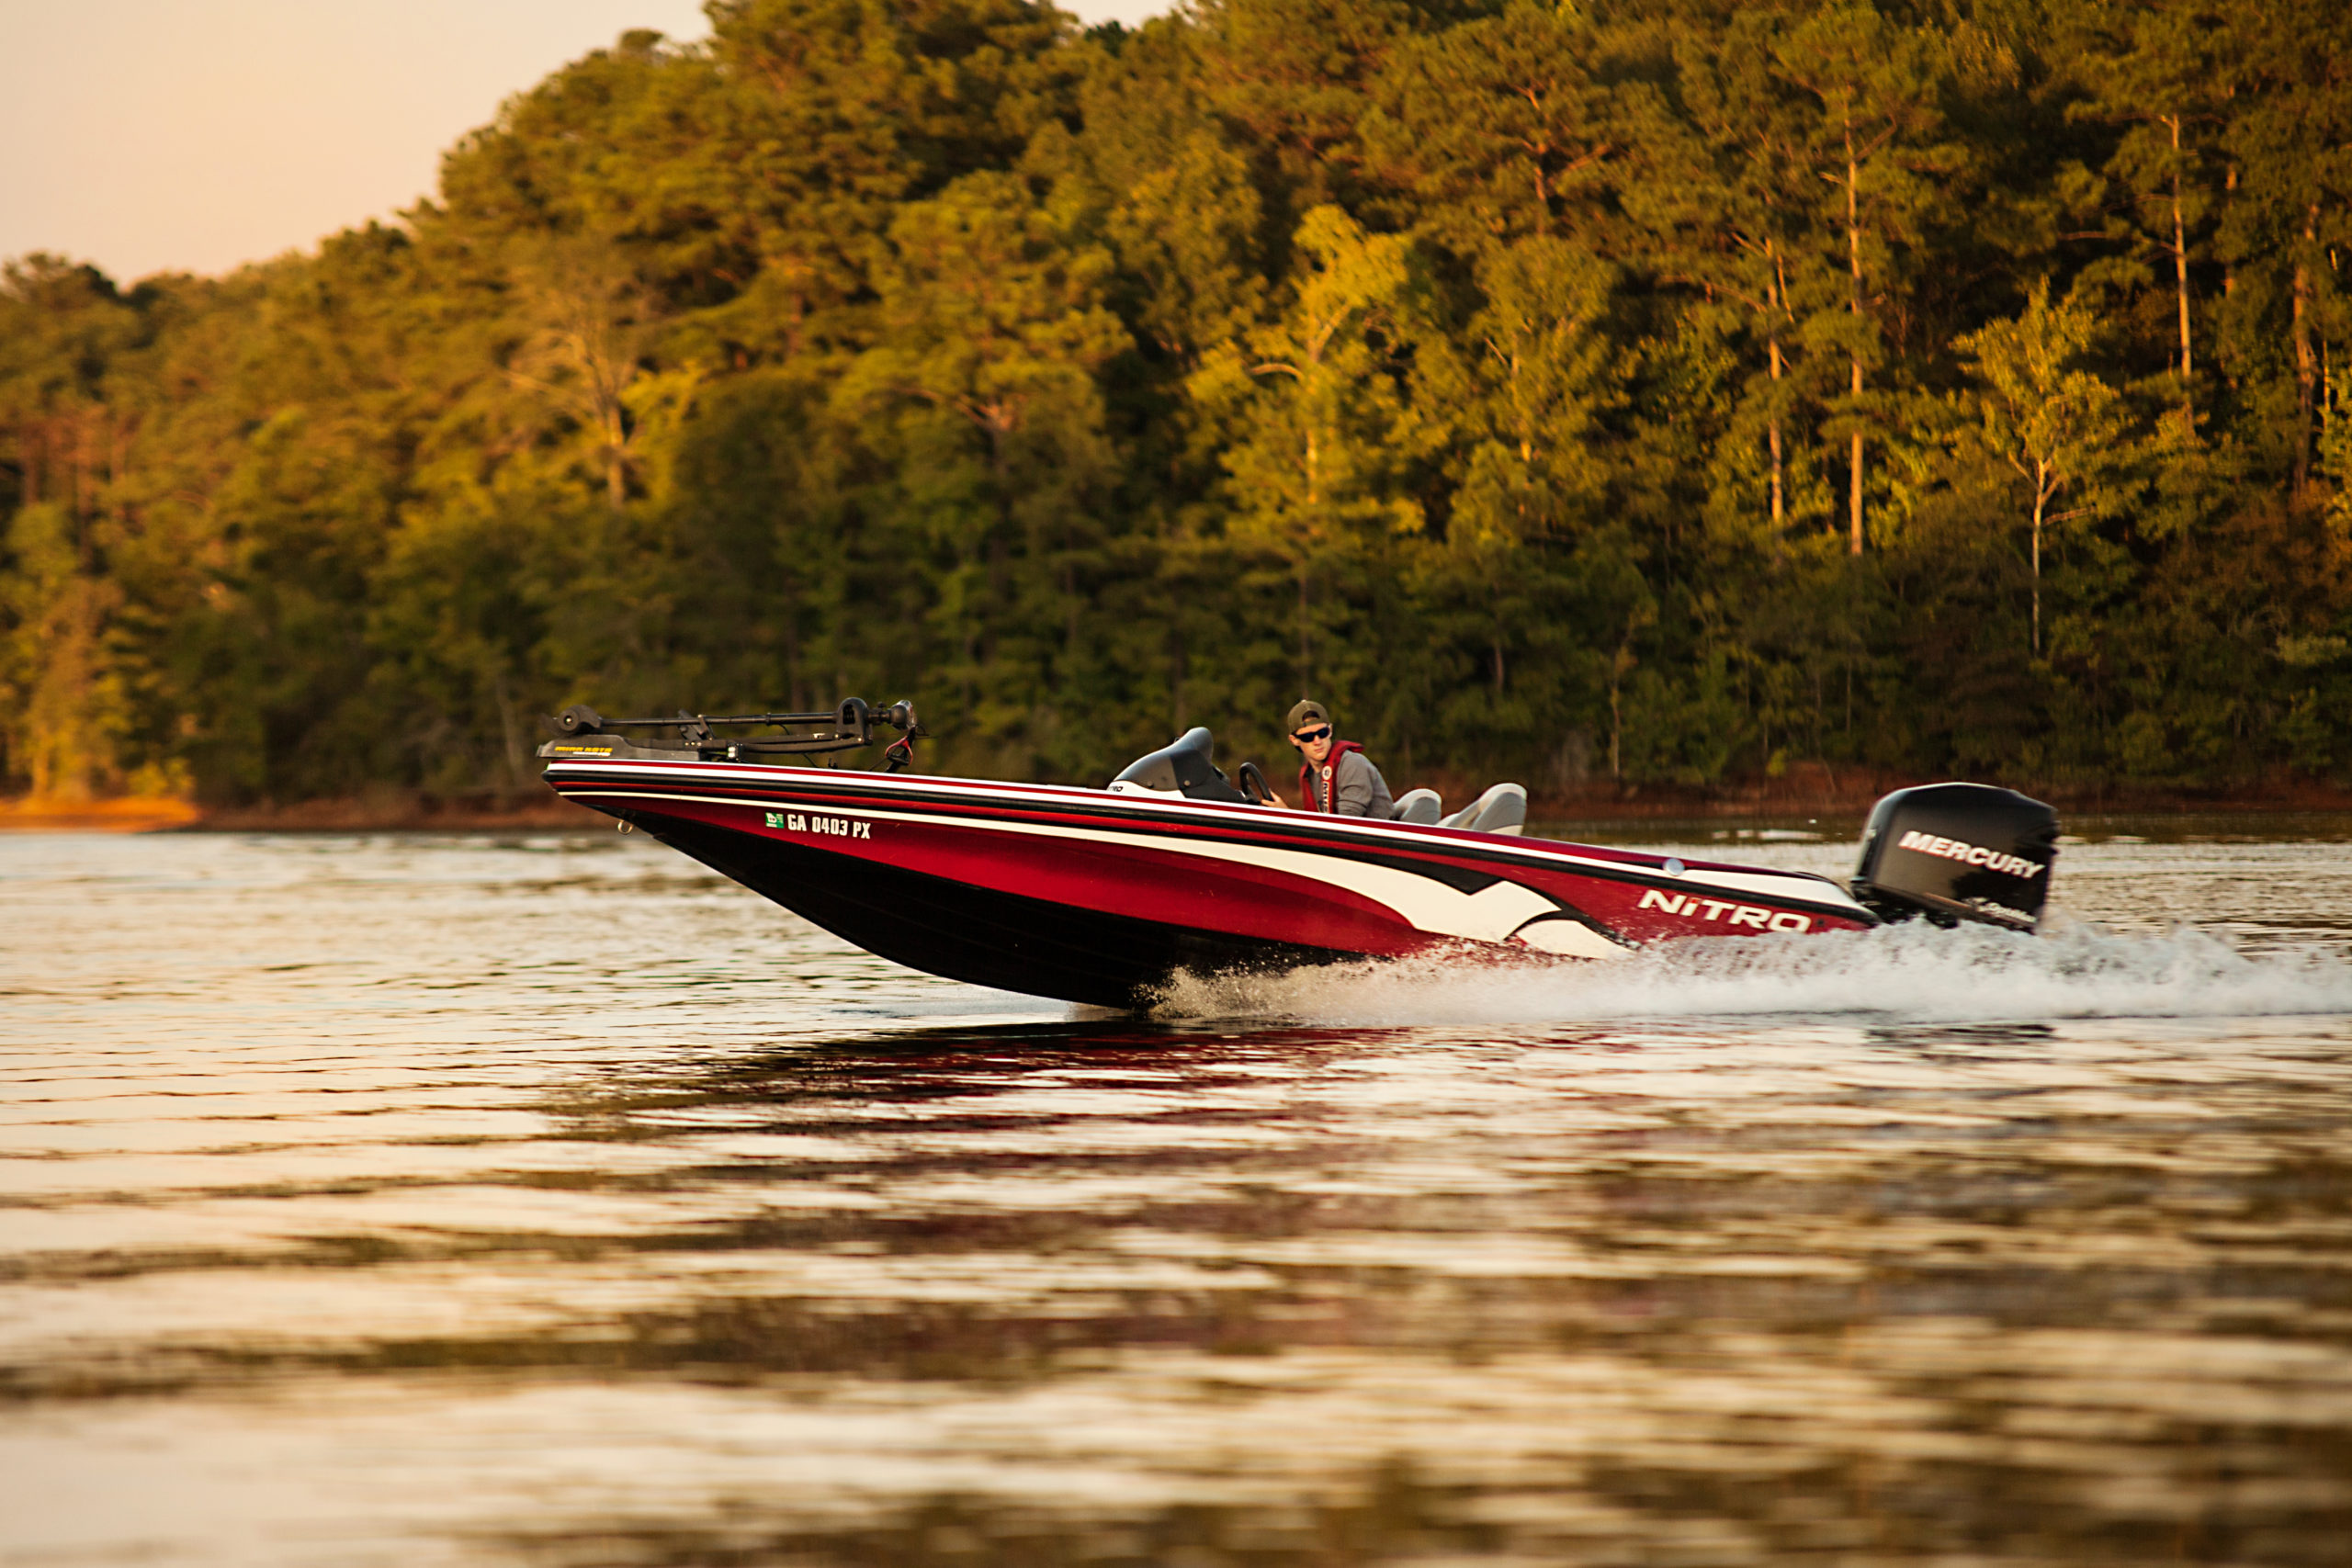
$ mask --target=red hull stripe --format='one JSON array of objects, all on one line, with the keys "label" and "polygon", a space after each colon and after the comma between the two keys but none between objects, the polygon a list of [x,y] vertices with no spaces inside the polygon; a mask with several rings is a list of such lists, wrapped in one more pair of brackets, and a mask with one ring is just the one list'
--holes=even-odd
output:
[{"label": "red hull stripe", "polygon": [[951,807],[962,815],[1046,821],[1086,820],[1160,833],[1284,844],[1312,841],[1329,846],[1425,856],[1451,863],[1491,863],[1495,874],[1514,874],[1532,866],[1566,866],[1586,875],[1628,877],[1644,886],[1758,897],[1872,922],[1841,887],[1815,875],[1699,861],[1687,862],[1679,876],[1665,872],[1663,858],[1634,852],[1249,807],[1156,799],[1057,785],[1013,785],[992,782],[723,764],[658,764],[573,761],[554,763],[548,772],[551,786],[573,795],[584,784],[608,785],[616,776],[720,799],[806,803],[825,809],[899,810],[913,805]]},{"label": "red hull stripe", "polygon": [[1539,925],[1548,951],[1597,953],[1611,946],[1602,931],[1636,942],[1679,936],[1867,927],[1874,921],[1833,884],[1811,875],[1699,863],[1674,877],[1657,856],[1426,829],[1076,790],[797,769],[564,762],[548,770],[559,792],[604,809],[695,821],[726,831],[803,841],[852,861],[874,861],[1003,893],[1248,938],[1374,953],[1404,953],[1443,938],[1500,942]]}]

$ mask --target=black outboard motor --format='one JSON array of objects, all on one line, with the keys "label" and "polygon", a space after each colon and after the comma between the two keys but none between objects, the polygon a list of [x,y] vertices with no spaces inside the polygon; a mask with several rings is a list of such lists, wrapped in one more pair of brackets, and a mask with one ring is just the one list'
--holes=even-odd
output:
[{"label": "black outboard motor", "polygon": [[1118,775],[1113,785],[1126,784],[1158,792],[1179,794],[1191,799],[1250,805],[1251,799],[1237,787],[1212,763],[1213,737],[1206,727],[1194,727],[1170,745],[1136,760]]},{"label": "black outboard motor", "polygon": [[2048,896],[2059,829],[2056,814],[2051,807],[2009,790],[1961,782],[1897,790],[1877,803],[1862,836],[1860,865],[1850,888],[1856,899],[1889,922],[1924,915],[1933,923],[1951,926],[1964,919],[2029,931],[2036,928]]}]

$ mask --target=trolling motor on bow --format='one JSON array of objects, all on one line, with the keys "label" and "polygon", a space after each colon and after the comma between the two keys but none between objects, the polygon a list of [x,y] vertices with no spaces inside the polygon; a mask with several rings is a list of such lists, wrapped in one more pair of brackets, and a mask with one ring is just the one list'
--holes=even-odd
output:
[{"label": "trolling motor on bow", "polygon": [[[920,728],[912,703],[901,700],[878,713],[861,698],[846,697],[831,712],[709,716],[681,711],[670,717],[606,719],[587,705],[575,705],[541,722],[556,738],[539,747],[537,756],[549,759],[584,756],[707,761],[831,753],[869,746],[877,724],[900,732],[885,749],[886,772],[897,773],[912,764],[912,740],[929,733]],[[675,745],[637,740],[615,732],[626,729],[658,730],[674,728],[679,739]],[[775,728],[778,734],[725,738],[714,735],[714,727]]]},{"label": "trolling motor on bow", "polygon": [[2030,932],[2036,929],[2046,902],[2057,851],[2058,818],[2052,807],[2016,792],[1983,784],[1949,783],[1898,790],[1877,802],[1862,835],[1860,864],[1849,886],[1855,898],[1884,921],[1922,917],[1945,927],[1968,919]]}]

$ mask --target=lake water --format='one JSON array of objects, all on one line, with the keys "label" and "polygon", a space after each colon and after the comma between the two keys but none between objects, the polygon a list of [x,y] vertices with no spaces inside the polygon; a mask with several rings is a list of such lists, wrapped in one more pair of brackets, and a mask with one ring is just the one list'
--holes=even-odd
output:
[{"label": "lake water", "polygon": [[[1694,946],[1603,967],[1492,974],[1403,965],[1186,992],[1175,1017],[1114,1021],[910,974],[856,953],[641,838],[0,837],[0,1562],[14,1564],[1169,1564],[2342,1563],[2352,1559],[2352,852],[2343,824],[2279,823],[2273,841],[2085,842],[2065,850],[2049,936],[1927,930]],[[1847,847],[1775,837],[1737,845],[1746,859],[1843,872]]]}]

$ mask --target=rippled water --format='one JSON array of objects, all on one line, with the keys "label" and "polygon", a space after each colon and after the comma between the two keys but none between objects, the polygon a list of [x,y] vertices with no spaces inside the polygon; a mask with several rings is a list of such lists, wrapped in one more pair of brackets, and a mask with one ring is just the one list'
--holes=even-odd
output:
[{"label": "rippled water", "polygon": [[[2346,1562],[2352,1532],[2352,844],[2094,842],[2066,851],[2052,937],[1917,931],[1693,947],[1604,968],[1496,974],[1399,966],[1186,990],[1170,1018],[1109,1021],[894,970],[638,839],[0,838],[0,1561],[11,1563],[1033,1564]],[[1757,842],[1749,859],[1842,871],[1842,844]]]}]

